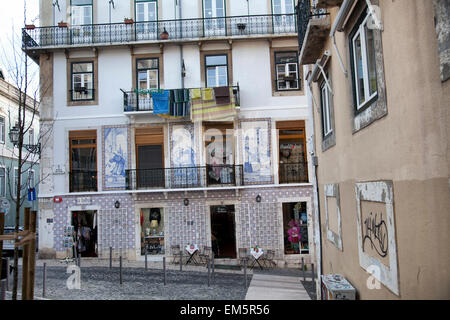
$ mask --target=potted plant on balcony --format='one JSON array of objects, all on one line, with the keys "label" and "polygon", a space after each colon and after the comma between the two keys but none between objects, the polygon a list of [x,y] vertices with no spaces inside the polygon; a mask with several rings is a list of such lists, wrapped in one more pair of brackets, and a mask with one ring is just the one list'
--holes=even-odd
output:
[{"label": "potted plant on balcony", "polygon": [[35,29],[35,25],[33,24],[29,24],[31,25],[25,25],[25,27],[28,31],[29,30]]},{"label": "potted plant on balcony", "polygon": [[124,18],[124,23],[127,24],[133,24],[134,23],[133,19],[129,18],[124,17],[126,18]]},{"label": "potted plant on balcony", "polygon": [[67,26],[67,22],[60,21],[59,23],[58,21],[58,27],[63,28],[67,28],[68,24]]},{"label": "potted plant on balcony", "polygon": [[165,26],[164,29],[162,33],[160,35],[160,39],[165,40],[167,40],[169,37],[169,35],[166,29],[165,30]]}]

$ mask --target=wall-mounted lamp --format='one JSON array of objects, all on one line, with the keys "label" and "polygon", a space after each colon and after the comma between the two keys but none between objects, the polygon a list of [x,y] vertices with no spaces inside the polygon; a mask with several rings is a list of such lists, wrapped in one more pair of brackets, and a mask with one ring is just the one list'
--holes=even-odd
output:
[{"label": "wall-mounted lamp", "polygon": [[189,199],[187,198],[185,198],[184,201],[183,200],[185,206],[188,206],[189,204]]},{"label": "wall-mounted lamp", "polygon": [[116,209],[120,208],[120,202],[117,200],[114,205]]},{"label": "wall-mounted lamp", "polygon": [[256,202],[260,203],[261,201],[261,196],[259,195],[257,195],[256,200]]}]

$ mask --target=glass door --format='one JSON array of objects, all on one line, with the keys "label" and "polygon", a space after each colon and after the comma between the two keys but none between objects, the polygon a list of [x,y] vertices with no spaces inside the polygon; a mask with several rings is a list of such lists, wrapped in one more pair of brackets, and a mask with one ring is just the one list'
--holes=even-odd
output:
[{"label": "glass door", "polygon": [[72,34],[72,43],[77,44],[87,43],[91,43],[93,35],[92,16],[92,5],[76,5],[71,7],[71,22],[72,26],[71,30]]},{"label": "glass door", "polygon": [[272,10],[273,14],[275,15],[273,19],[274,33],[280,33],[295,32],[294,8],[294,0],[272,0],[273,7]]},{"label": "glass door", "polygon": [[203,14],[204,18],[204,30],[205,36],[222,36],[226,35],[225,7],[224,0],[204,0],[203,8],[204,10]]},{"label": "glass door", "polygon": [[136,36],[138,40],[153,40],[157,39],[158,30],[157,19],[158,21],[157,12],[157,1],[150,1],[136,0]]}]

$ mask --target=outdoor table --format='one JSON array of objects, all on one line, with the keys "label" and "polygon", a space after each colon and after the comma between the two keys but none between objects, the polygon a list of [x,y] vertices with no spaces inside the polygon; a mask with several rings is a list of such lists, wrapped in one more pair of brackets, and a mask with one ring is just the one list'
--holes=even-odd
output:
[{"label": "outdoor table", "polygon": [[263,254],[264,253],[262,249],[260,248],[252,248],[254,247],[250,248],[250,252],[254,259],[251,266],[250,265],[250,269],[253,269],[256,263],[257,264],[258,264],[261,270],[262,269],[263,269],[262,265],[260,264],[259,260]]},{"label": "outdoor table", "polygon": [[185,249],[189,254],[190,256],[186,263],[186,266],[192,259],[192,261],[194,264],[198,264],[198,263],[195,257],[198,252],[198,246],[195,244],[189,244],[191,245],[187,245]]}]

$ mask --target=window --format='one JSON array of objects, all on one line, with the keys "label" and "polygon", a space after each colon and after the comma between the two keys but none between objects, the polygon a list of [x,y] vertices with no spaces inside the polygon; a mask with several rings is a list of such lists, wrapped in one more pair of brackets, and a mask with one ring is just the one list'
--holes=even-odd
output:
[{"label": "window", "polygon": [[276,80],[275,78],[276,86],[276,91],[300,90],[299,72],[298,59],[297,52],[275,52],[275,70]]},{"label": "window", "polygon": [[228,86],[228,58],[226,54],[221,55],[206,55],[205,58],[206,85],[206,87],[213,87]]},{"label": "window", "polygon": [[71,0],[71,39],[73,43],[89,43],[92,41],[92,37],[93,9],[92,0]]},{"label": "window", "polygon": [[30,145],[34,145],[34,129],[32,128],[30,128],[28,132],[28,144]]},{"label": "window", "polygon": [[159,89],[159,58],[153,58],[151,59],[137,59],[136,62],[137,86],[139,90]]},{"label": "window", "polygon": [[289,32],[295,32],[295,28],[294,9],[294,0],[272,0],[273,5],[272,10],[273,14],[275,15],[273,19],[274,28],[276,32],[280,32],[284,31]]},{"label": "window", "polygon": [[6,197],[6,171],[4,167],[0,167],[0,197]]},{"label": "window", "polygon": [[354,90],[354,96],[356,111],[361,111],[373,101],[376,99],[378,91],[377,88],[376,62],[375,51],[374,30],[368,28],[367,24],[371,14],[369,14],[362,17],[365,18],[357,25],[352,33],[350,46],[352,61],[352,75]]},{"label": "window", "polygon": [[13,186],[12,194],[14,198],[16,198],[17,190],[17,184],[19,173],[19,171],[17,167],[15,167],[14,170],[14,177],[13,177],[14,179],[12,184]]},{"label": "window", "polygon": [[322,119],[323,137],[327,137],[328,135],[332,133],[331,112],[331,93],[326,82],[327,81],[323,81],[320,88],[321,107]]},{"label": "window", "polygon": [[203,15],[205,19],[204,21],[205,33],[206,36],[221,35],[225,35],[225,19],[222,17],[225,17],[225,5],[224,0],[204,0],[203,6],[204,10]]},{"label": "window", "polygon": [[136,32],[138,39],[157,39],[157,29],[158,27],[157,22],[158,18],[157,7],[157,0],[136,0],[135,3],[136,28]]},{"label": "window", "polygon": [[291,203],[283,203],[282,206],[283,210],[284,250],[284,254],[309,254],[309,248],[308,225],[307,206],[307,202],[293,202]]},{"label": "window", "polygon": [[305,120],[295,120],[293,121],[278,121],[276,124],[278,134],[279,150],[279,184],[294,183],[301,183],[308,182],[307,161],[305,130]]},{"label": "window", "polygon": [[94,62],[75,62],[71,64],[72,84],[72,89],[71,100],[73,101],[94,100]]},{"label": "window", "polygon": [[5,118],[2,116],[0,116],[0,143],[5,143]]},{"label": "window", "polygon": [[97,191],[97,161],[96,154],[97,150],[96,137],[96,130],[90,130],[88,131],[73,131],[69,133],[70,147],[70,192]]},{"label": "window", "polygon": [[34,188],[35,186],[35,173],[33,169],[29,169],[28,172],[28,185],[27,183],[28,188]]}]

